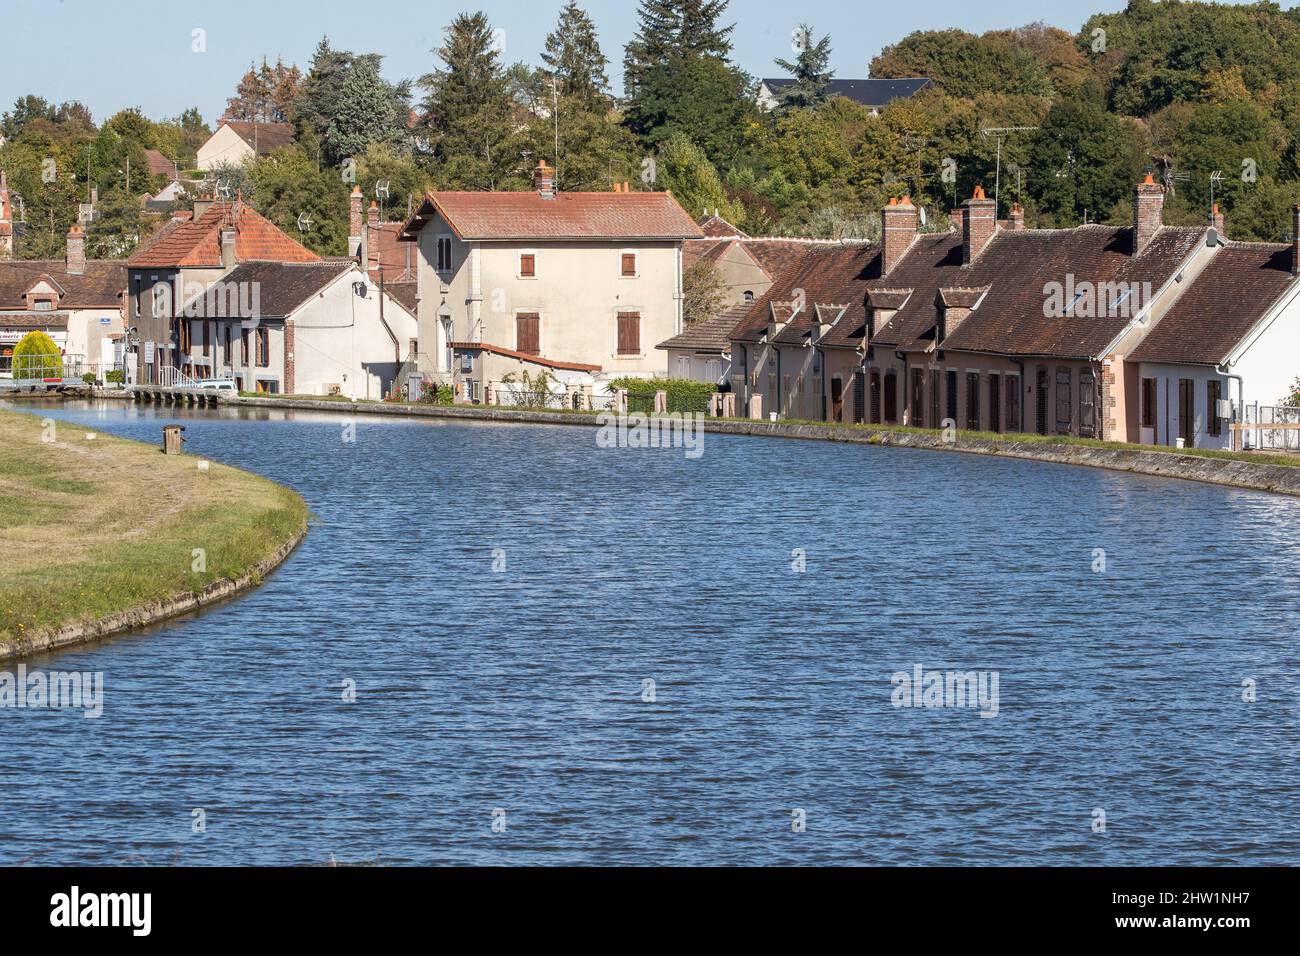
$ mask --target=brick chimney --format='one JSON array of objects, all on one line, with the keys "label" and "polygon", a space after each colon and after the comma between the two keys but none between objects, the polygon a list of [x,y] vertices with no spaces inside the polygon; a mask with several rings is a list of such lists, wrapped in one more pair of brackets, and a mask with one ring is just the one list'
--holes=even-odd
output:
[{"label": "brick chimney", "polygon": [[[363,222],[362,213],[363,196],[360,186],[354,185],[349,198],[350,207],[349,226],[349,236],[359,239],[361,235]],[[355,250],[355,244],[351,247]]]},{"label": "brick chimney", "polygon": [[1221,238],[1226,238],[1225,218],[1218,204],[1216,202],[1212,207],[1210,221],[1211,219],[1211,226],[1214,228]]},{"label": "brick chimney", "polygon": [[882,211],[882,248],[881,271],[882,275],[888,275],[903,257],[915,239],[918,228],[918,210],[906,195],[900,200],[892,197]]},{"label": "brick chimney", "polygon": [[368,217],[367,222],[370,227],[376,227],[380,225],[380,215],[377,201],[372,200],[368,210]]},{"label": "brick chimney", "polygon": [[86,266],[85,235],[80,225],[74,224],[67,235],[66,244],[66,267],[68,275],[84,275]]},{"label": "brick chimney", "polygon": [[965,215],[963,209],[959,207],[950,211],[949,216],[954,229],[959,233],[964,232],[964,221]]},{"label": "brick chimney", "polygon": [[1296,275],[1300,275],[1300,204],[1292,205],[1292,272]]},{"label": "brick chimney", "polygon": [[977,185],[971,198],[964,202],[963,231],[963,265],[969,265],[977,258],[994,236],[996,229],[996,204],[994,200],[986,198],[982,186]]},{"label": "brick chimney", "polygon": [[1024,212],[1022,206],[1018,203],[1013,203],[1009,214],[1008,227],[1011,231],[1018,231],[1025,229],[1024,218]]},{"label": "brick chimney", "polygon": [[534,171],[534,185],[536,190],[543,198],[550,199],[555,197],[555,188],[554,169],[548,166],[542,159]]},{"label": "brick chimney", "polygon": [[1155,182],[1151,173],[1147,173],[1143,182],[1137,185],[1134,196],[1134,228],[1132,253],[1136,255],[1143,251],[1163,224],[1162,214],[1165,197],[1163,187]]}]

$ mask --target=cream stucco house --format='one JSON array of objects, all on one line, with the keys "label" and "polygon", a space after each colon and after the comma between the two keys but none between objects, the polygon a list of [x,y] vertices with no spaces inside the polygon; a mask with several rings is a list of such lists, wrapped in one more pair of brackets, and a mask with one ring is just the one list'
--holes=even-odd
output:
[{"label": "cream stucco house", "polygon": [[401,231],[400,240],[416,243],[419,323],[418,368],[428,379],[455,384],[458,401],[483,401],[486,388],[508,376],[548,374],[552,379],[588,385],[627,375],[649,377],[668,373],[666,355],[655,345],[682,330],[682,244],[703,234],[670,193],[631,192],[625,183],[610,193],[562,193],[554,188],[554,171],[543,162],[536,169],[534,192],[430,192]]},{"label": "cream stucco house", "polygon": [[289,123],[260,123],[222,119],[213,135],[197,149],[197,168],[206,171],[222,165],[240,165],[248,161],[268,154],[279,147],[290,144],[294,139],[294,127]]}]

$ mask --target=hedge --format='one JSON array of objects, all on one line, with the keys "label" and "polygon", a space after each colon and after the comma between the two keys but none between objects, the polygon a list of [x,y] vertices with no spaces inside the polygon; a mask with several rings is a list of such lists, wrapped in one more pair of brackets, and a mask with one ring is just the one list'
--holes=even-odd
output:
[{"label": "hedge", "polygon": [[611,390],[622,388],[628,391],[628,412],[653,413],[655,393],[664,390],[667,394],[667,411],[686,413],[708,413],[710,396],[718,390],[717,385],[680,378],[622,378],[608,383]]}]

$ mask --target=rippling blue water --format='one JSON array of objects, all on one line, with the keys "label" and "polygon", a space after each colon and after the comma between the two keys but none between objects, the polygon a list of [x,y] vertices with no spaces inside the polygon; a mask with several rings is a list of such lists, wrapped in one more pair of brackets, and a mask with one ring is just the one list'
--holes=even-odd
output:
[{"label": "rippling blue water", "polygon": [[[106,863],[285,864],[369,859],[397,863],[632,863],[1099,864],[1300,863],[1300,787],[1295,774],[1300,556],[1296,501],[1255,493],[1064,466],[917,451],[709,435],[698,461],[671,450],[598,449],[591,429],[357,419],[355,444],[342,442],[343,416],[278,412],[175,412],[104,403],[42,411],[105,431],[156,443],[162,420],[186,419],[188,450],[265,474],[301,491],[320,520],[288,563],[252,594],[188,619],[27,662],[30,668],[105,672],[105,713],[96,721],[71,710],[0,710],[0,864]],[[999,672],[1000,714],[990,720],[969,709],[895,709],[890,675],[916,666]],[[207,832],[191,833],[192,809],[205,809]],[[1257,681],[1258,700],[1242,701],[1244,679]],[[506,832],[492,832],[493,810],[505,810]],[[1092,832],[1095,809],[1106,811],[1106,833]],[[343,702],[343,681],[356,681],[356,703]],[[1095,548],[1106,549],[1106,571],[1093,572]],[[806,811],[806,833],[791,828],[795,809]],[[795,548],[806,554],[806,571],[792,571]],[[505,571],[493,572],[493,550],[504,549]],[[655,702],[642,701],[645,679],[655,681]]]}]

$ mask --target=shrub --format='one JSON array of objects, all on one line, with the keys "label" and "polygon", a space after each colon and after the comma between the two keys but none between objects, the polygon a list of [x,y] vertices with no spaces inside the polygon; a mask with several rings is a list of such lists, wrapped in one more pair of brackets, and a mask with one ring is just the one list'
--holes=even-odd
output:
[{"label": "shrub", "polygon": [[107,372],[104,377],[105,383],[122,384],[125,380],[125,375],[123,370],[119,369],[115,369]]},{"label": "shrub", "polygon": [[678,378],[623,378],[609,382],[609,389],[624,388],[628,393],[628,412],[653,412],[655,393],[661,390],[667,392],[667,411],[686,413],[707,413],[711,395],[718,390],[717,385]]},{"label": "shrub", "polygon": [[25,335],[15,348],[13,354],[13,375],[14,379],[31,378],[54,377],[62,374],[62,359],[60,350],[47,333],[36,330]]},{"label": "shrub", "polygon": [[451,386],[430,381],[421,381],[421,388],[420,403],[442,406],[450,406],[454,404],[454,391]]}]

